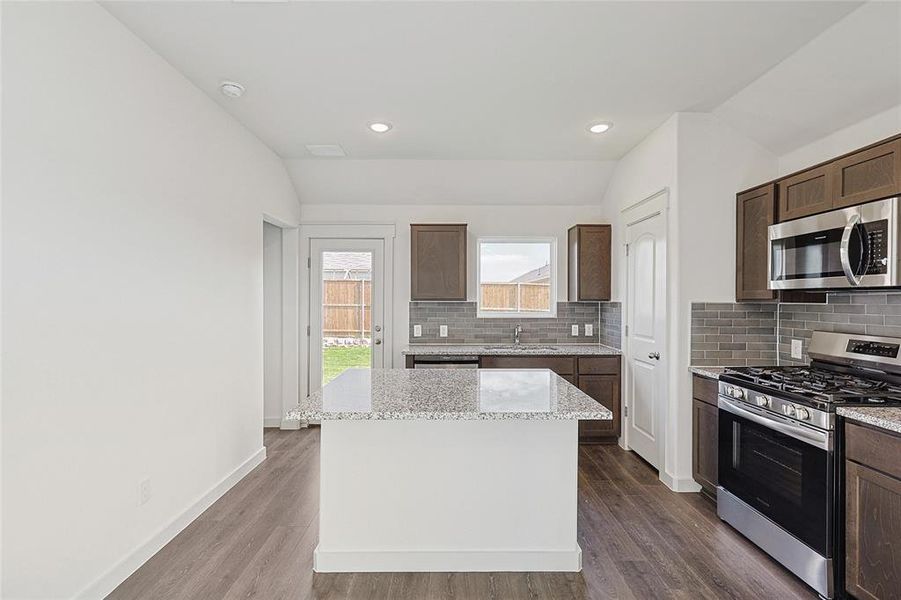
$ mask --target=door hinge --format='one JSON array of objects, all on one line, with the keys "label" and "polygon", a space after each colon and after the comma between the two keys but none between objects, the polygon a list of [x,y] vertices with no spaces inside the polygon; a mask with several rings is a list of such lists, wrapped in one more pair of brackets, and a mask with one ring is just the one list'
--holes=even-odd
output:
[{"label": "door hinge", "polygon": [[629,244],[626,244],[625,246],[625,250],[626,256],[629,256]]},{"label": "door hinge", "polygon": [[307,262],[307,268],[310,269],[311,267],[311,257],[308,257]]},{"label": "door hinge", "polygon": [[624,333],[625,337],[628,337],[629,333],[629,327],[630,326],[626,325],[624,327]]},{"label": "door hinge", "polygon": [[628,417],[629,411],[628,405],[624,407],[624,416]]},{"label": "door hinge", "polygon": [[309,337],[311,334],[311,328],[309,324],[306,328],[306,335]]}]

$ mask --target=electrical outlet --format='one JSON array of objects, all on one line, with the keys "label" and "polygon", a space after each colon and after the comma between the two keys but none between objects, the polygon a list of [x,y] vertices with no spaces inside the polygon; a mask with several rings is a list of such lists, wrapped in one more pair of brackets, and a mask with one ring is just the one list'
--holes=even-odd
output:
[{"label": "electrical outlet", "polygon": [[413,337],[417,338],[422,336],[422,326],[416,323],[413,327]]},{"label": "electrical outlet", "polygon": [[571,335],[574,336],[578,336],[579,334],[579,325],[575,324],[571,326]]},{"label": "electrical outlet", "polygon": [[448,329],[447,325],[440,325],[439,330],[439,337],[447,338],[448,334]]},{"label": "electrical outlet", "polygon": [[139,485],[139,505],[143,505],[147,503],[152,498],[152,493],[151,480],[148,478],[141,481]]},{"label": "electrical outlet", "polygon": [[794,359],[803,359],[802,340],[798,339],[791,339],[791,357]]},{"label": "electrical outlet", "polygon": [[587,323],[584,327],[585,336],[593,336],[593,324]]}]

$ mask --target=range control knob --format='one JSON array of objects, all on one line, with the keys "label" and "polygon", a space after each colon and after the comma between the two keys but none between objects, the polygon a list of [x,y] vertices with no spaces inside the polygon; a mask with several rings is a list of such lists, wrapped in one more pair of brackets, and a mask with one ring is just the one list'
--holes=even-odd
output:
[{"label": "range control knob", "polygon": [[785,404],[782,408],[783,414],[787,416],[792,417],[796,416],[796,409],[793,405]]},{"label": "range control knob", "polygon": [[770,403],[770,401],[768,397],[763,395],[759,395],[755,397],[755,402],[758,406],[763,407],[767,407]]},{"label": "range control knob", "polygon": [[809,411],[805,408],[801,407],[795,407],[795,417],[802,420],[806,420],[810,419],[810,415]]},{"label": "range control knob", "polygon": [[737,399],[741,399],[744,398],[744,392],[741,388],[733,387],[729,390],[730,395]]}]

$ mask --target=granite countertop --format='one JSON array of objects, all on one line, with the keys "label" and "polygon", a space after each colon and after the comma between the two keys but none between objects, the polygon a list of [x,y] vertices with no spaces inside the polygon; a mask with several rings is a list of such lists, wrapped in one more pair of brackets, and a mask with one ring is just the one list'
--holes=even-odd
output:
[{"label": "granite countertop", "polygon": [[837,414],[851,420],[857,421],[871,425],[890,431],[901,433],[901,407],[838,407]]},{"label": "granite countertop", "polygon": [[364,369],[354,368],[345,371],[322,389],[301,402],[286,415],[287,420],[491,420],[517,419],[540,420],[613,420],[612,412],[548,369]]},{"label": "granite countertop", "polygon": [[481,356],[492,355],[539,355],[543,356],[554,355],[564,356],[579,355],[620,355],[622,350],[600,344],[527,344],[491,345],[467,344],[459,345],[425,344],[412,344],[402,351],[402,355],[477,355]]},{"label": "granite countertop", "polygon": [[725,371],[726,367],[708,366],[690,366],[689,371],[696,375],[713,379],[719,379],[719,376]]}]

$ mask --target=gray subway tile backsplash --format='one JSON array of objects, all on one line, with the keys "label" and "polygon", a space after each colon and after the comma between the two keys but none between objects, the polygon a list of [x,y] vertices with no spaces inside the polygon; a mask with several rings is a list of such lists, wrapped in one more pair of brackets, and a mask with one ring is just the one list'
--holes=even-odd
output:
[{"label": "gray subway tile backsplash", "polygon": [[[496,344],[513,343],[513,328],[518,324],[522,326],[521,342],[526,343],[600,343],[619,348],[621,331],[621,303],[557,302],[557,316],[553,318],[477,318],[476,302],[411,302],[409,306],[409,342],[414,343],[445,344]],[[413,338],[413,325],[422,325],[422,337]],[[448,337],[442,338],[438,336],[440,325],[448,325]],[[584,326],[588,323],[593,324],[593,336],[584,336]],[[578,325],[580,333],[578,337],[571,336],[571,325]]]},{"label": "gray subway tile backsplash", "polygon": [[[784,303],[773,304],[769,303],[692,303],[691,364],[697,366],[740,366],[760,364],[805,364],[809,362],[808,345],[814,330],[901,337],[901,291],[876,291],[872,292],[836,292],[827,294],[826,303],[818,304]],[[802,341],[803,357],[800,361],[791,357],[791,342],[794,338]]]},{"label": "gray subway tile backsplash", "polygon": [[776,360],[776,318],[777,308],[774,304],[756,303],[691,303],[691,364],[698,366],[739,366],[773,364]]}]

